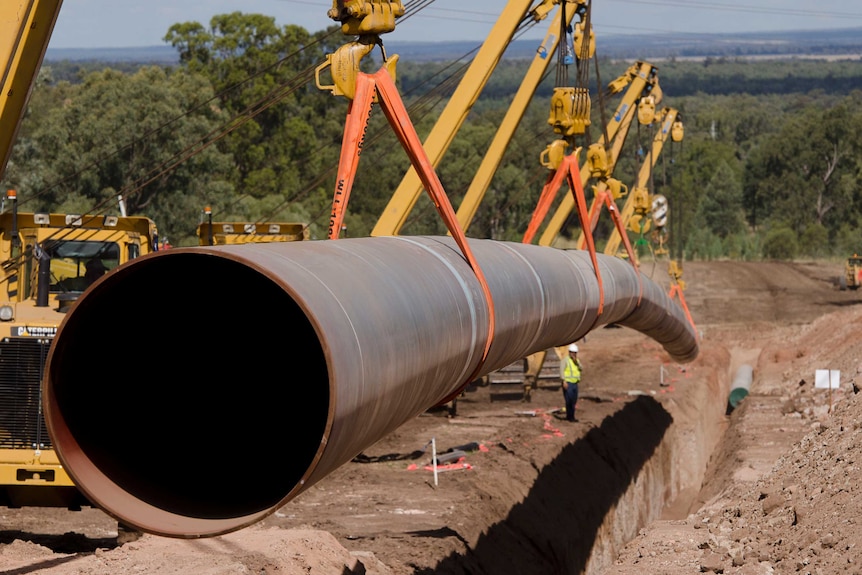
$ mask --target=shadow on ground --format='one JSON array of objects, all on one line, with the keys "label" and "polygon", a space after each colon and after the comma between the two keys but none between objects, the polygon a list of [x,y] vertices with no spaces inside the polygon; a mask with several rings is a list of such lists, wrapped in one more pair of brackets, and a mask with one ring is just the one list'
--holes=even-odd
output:
[{"label": "shadow on ground", "polygon": [[117,537],[99,538],[90,538],[82,534],[71,532],[63,534],[38,534],[28,533],[16,530],[0,531],[0,544],[9,544],[17,540],[28,542],[47,548],[56,553],[71,554],[93,552],[97,549],[112,549],[118,546]]},{"label": "shadow on ground", "polygon": [[484,574],[517,573],[521,575],[576,574],[584,571],[599,530],[608,512],[614,507],[660,444],[673,419],[658,402],[645,395],[634,400],[575,442],[566,447],[552,463],[543,468],[525,500],[512,508],[506,519],[489,527],[467,554],[451,554],[432,569],[417,570],[417,574]]}]

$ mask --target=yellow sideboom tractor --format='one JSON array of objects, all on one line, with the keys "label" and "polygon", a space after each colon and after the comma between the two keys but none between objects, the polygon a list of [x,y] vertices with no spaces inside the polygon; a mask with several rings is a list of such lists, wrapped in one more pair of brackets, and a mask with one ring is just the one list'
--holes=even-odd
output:
[{"label": "yellow sideboom tractor", "polygon": [[242,221],[220,222],[212,222],[212,211],[208,207],[203,211],[207,219],[199,225],[196,231],[201,246],[280,242],[303,241],[311,239],[308,224],[299,222],[248,222]]},{"label": "yellow sideboom tractor", "polygon": [[839,277],[839,286],[841,290],[851,289],[852,290],[857,290],[862,282],[862,257],[855,254],[848,258],[845,264],[844,274]]},{"label": "yellow sideboom tractor", "polygon": [[0,214],[0,246],[2,269],[0,276],[0,505],[11,507],[40,506],[78,508],[89,503],[74,485],[60,463],[48,434],[42,411],[41,384],[49,347],[65,314],[88,286],[106,272],[132,259],[155,250],[158,245],[158,233],[154,222],[144,217],[57,214],[49,213],[18,213],[14,194],[10,192],[6,200],[12,204],[11,210]]}]

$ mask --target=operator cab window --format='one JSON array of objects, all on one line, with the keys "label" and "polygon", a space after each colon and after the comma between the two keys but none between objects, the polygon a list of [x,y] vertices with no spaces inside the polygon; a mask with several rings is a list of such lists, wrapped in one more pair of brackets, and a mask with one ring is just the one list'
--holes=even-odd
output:
[{"label": "operator cab window", "polygon": [[75,292],[82,292],[99,277],[119,265],[120,261],[120,247],[116,242],[76,240],[49,240],[44,242],[43,248],[50,258],[51,287],[49,291],[62,293]]}]

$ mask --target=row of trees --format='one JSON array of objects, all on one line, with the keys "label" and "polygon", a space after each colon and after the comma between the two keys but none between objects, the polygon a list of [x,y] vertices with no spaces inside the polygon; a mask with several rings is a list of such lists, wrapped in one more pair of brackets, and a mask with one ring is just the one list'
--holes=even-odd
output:
[{"label": "row of trees", "polygon": [[[151,216],[175,245],[193,245],[202,207],[212,205],[216,220],[308,221],[314,238],[325,237],[347,103],[314,86],[314,68],[345,39],[337,27],[311,34],[299,26],[276,26],[273,17],[235,13],[214,17],[208,28],[195,22],[172,25],[165,38],[179,52],[179,66],[144,66],[135,70],[108,68],[83,73],[77,81],[53,80],[50,65],[43,68],[2,185],[18,190],[24,209],[66,212],[115,211],[116,196],[123,195],[130,213]],[[683,144],[666,145],[653,178],[654,192],[664,194],[671,203],[670,241],[687,258],[829,257],[862,250],[859,239],[862,211],[862,66],[857,62],[750,62],[712,61],[658,63],[665,105],[679,109],[687,130]],[[556,137],[547,123],[549,86],[544,84],[524,116],[470,228],[468,236],[518,241],[523,234],[548,171],[539,164],[539,153]],[[457,209],[529,63],[504,61],[438,167],[439,176]],[[346,221],[350,237],[369,234],[410,163],[379,111],[372,114]],[[402,61],[398,66],[398,83],[420,135],[428,132],[464,66],[457,63],[411,65]],[[614,176],[632,185],[656,127],[632,127]],[[429,200],[421,197],[401,233],[445,233]],[[595,89],[592,141],[599,138],[602,116],[618,104],[612,97],[603,102]],[[631,63],[600,61],[601,79],[606,84]],[[569,224],[562,236],[577,234],[577,223]],[[604,222],[598,235],[609,232]]]}]

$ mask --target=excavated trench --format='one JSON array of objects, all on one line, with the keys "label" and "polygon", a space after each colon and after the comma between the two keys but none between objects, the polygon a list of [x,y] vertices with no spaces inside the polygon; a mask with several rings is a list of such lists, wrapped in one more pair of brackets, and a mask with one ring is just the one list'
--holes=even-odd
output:
[{"label": "excavated trench", "polygon": [[[696,508],[701,487],[711,455],[719,444],[726,428],[726,409],[730,382],[731,356],[725,349],[704,351],[698,361],[698,380],[682,393],[657,399],[649,395],[638,396],[564,448],[550,464],[541,466],[527,496],[512,506],[505,518],[486,529],[467,553],[450,555],[429,572],[437,573],[571,573],[600,574],[615,561],[621,550],[643,528],[655,520],[684,518]],[[494,492],[491,498],[506,495]]]},{"label": "excavated trench", "polygon": [[706,372],[700,385],[691,386],[684,400],[663,402],[659,407],[671,417],[673,422],[666,430],[652,455],[644,461],[642,467],[616,502],[608,511],[598,531],[584,572],[589,575],[602,573],[615,560],[623,546],[633,539],[643,527],[658,519],[683,519],[697,509],[699,495],[711,456],[719,446],[727,428],[726,411],[732,371],[730,354],[723,350],[716,352],[705,352],[701,360]]}]

